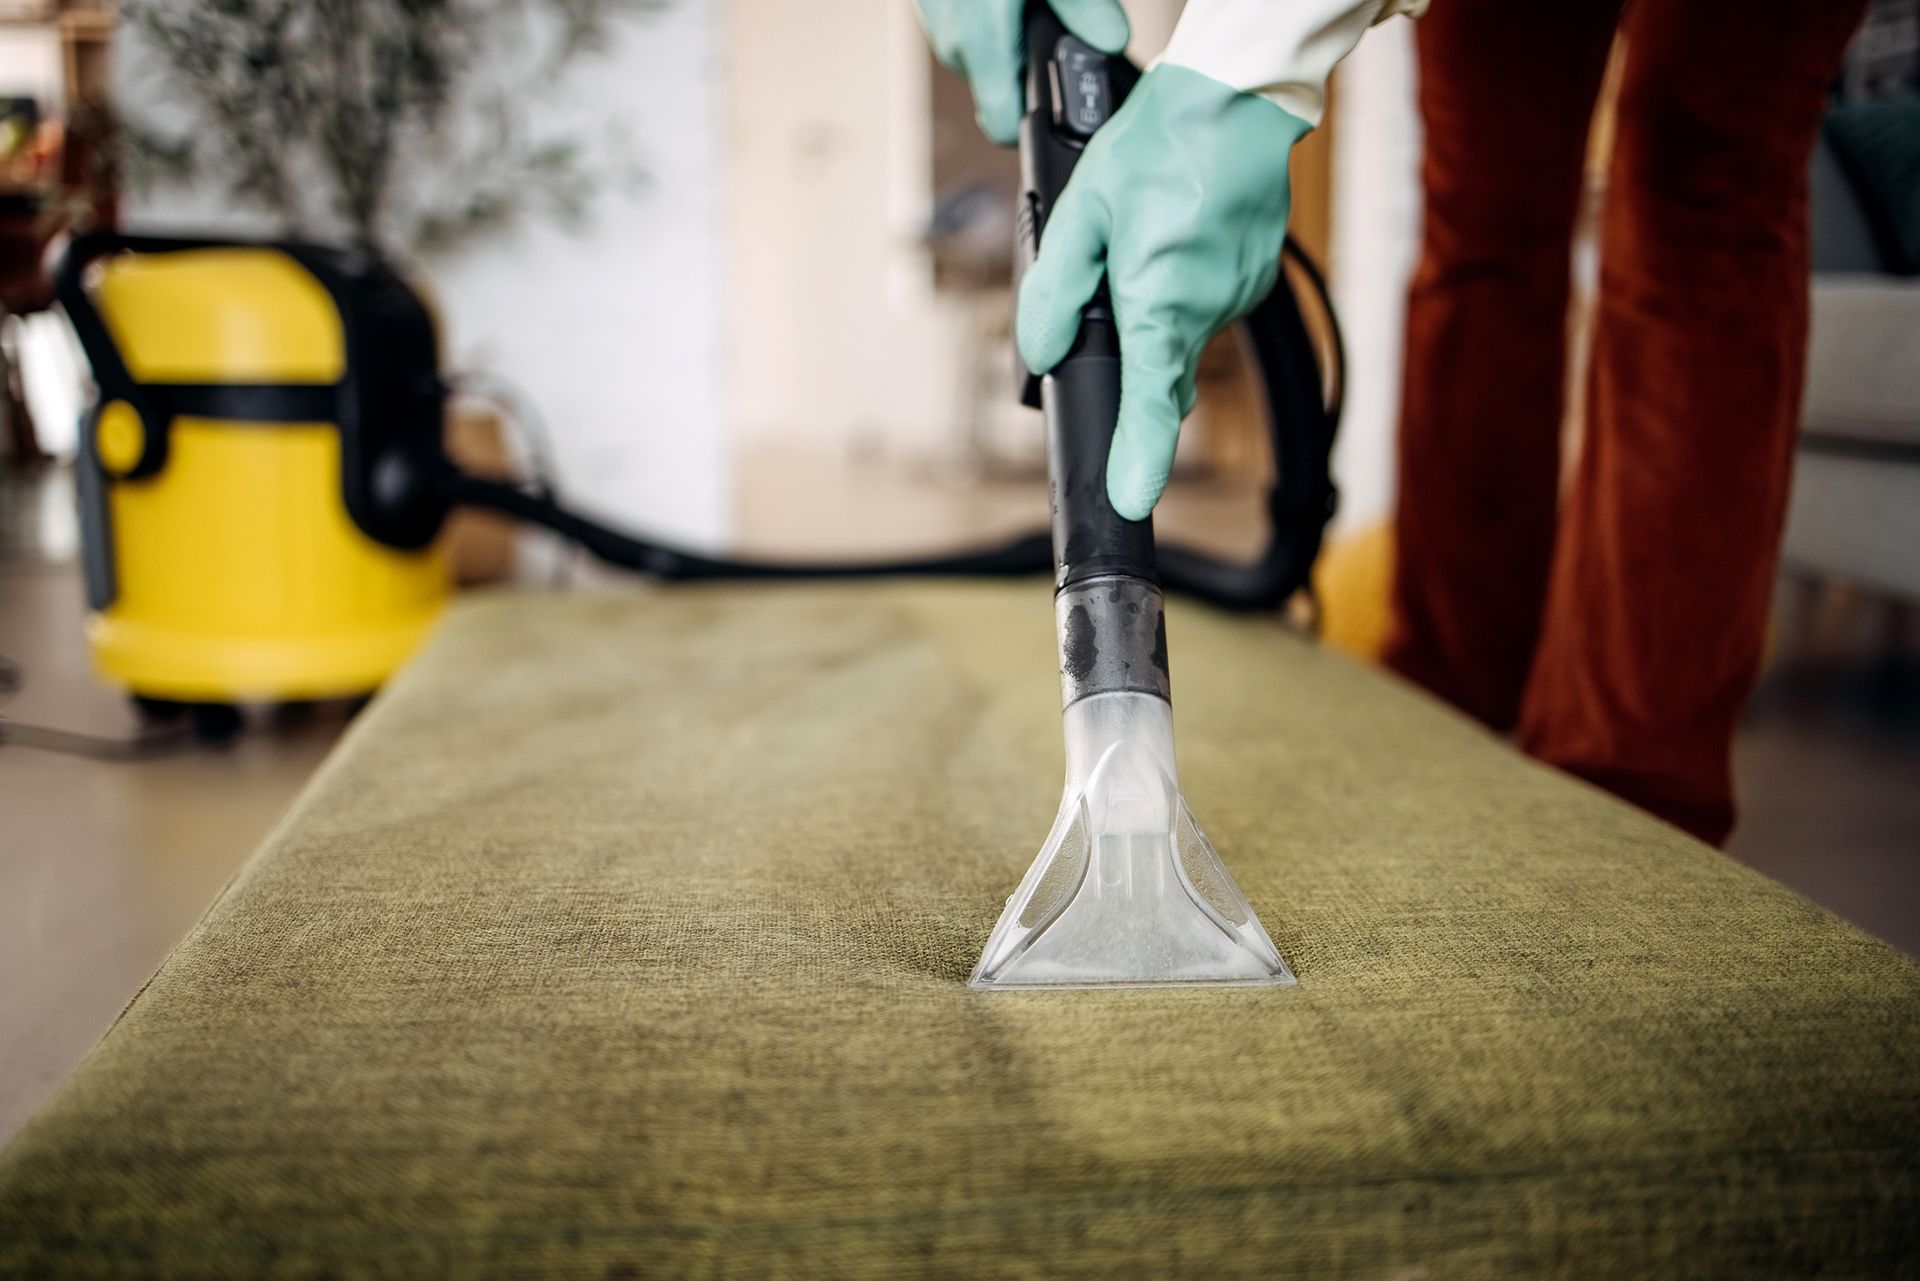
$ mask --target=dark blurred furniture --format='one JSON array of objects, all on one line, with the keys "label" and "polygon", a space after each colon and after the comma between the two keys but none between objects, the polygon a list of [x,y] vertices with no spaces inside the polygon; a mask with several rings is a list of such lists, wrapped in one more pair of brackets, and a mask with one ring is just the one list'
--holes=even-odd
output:
[{"label": "dark blurred furniture", "polygon": [[[61,51],[64,102],[60,104],[58,150],[45,173],[26,178],[0,177],[0,315],[24,316],[52,305],[52,285],[44,267],[50,244],[77,221],[112,226],[117,215],[115,188],[104,160],[104,129],[115,9],[104,3],[67,4],[50,2],[38,12],[17,7],[0,17],[0,28],[40,28],[57,34]],[[4,336],[0,336],[0,411],[5,415],[5,433],[0,438],[0,461],[29,466],[45,460],[21,389],[17,360]]]},{"label": "dark blurred furniture", "polygon": [[[44,309],[52,303],[51,283],[41,265],[49,238],[46,194],[38,189],[0,189],[0,320]],[[9,333],[0,328],[0,415],[4,415],[5,435],[0,441],[0,462],[31,468],[45,460],[20,383],[19,366]]]},{"label": "dark blurred furniture", "polygon": [[1920,598],[1920,277],[1896,274],[1862,211],[1856,191],[1824,141],[1816,156],[1814,172],[1815,237],[1812,324],[1802,436],[1784,552],[1788,571],[1804,577],[1841,579],[1907,598]]},{"label": "dark blurred furniture", "polygon": [[1811,333],[1802,434],[1784,550],[1785,570],[1804,580],[1843,580],[1908,603],[1920,601],[1920,4],[1913,0],[1876,0],[1848,56],[1811,170],[1813,284]]}]

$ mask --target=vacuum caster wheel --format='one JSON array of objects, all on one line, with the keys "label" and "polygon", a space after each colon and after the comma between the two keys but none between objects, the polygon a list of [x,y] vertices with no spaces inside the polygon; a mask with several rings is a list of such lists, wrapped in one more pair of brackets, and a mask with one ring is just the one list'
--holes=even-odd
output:
[{"label": "vacuum caster wheel", "polygon": [[175,720],[185,713],[187,709],[186,704],[174,700],[135,694],[131,698],[131,702],[142,719],[151,722],[162,722]]},{"label": "vacuum caster wheel", "polygon": [[223,744],[232,741],[244,727],[244,715],[236,705],[222,703],[198,703],[189,705],[186,709],[194,736],[204,743]]}]

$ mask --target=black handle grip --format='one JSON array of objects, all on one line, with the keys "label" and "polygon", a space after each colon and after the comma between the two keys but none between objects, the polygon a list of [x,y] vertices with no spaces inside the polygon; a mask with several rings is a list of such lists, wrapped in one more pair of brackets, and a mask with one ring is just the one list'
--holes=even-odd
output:
[{"label": "black handle grip", "polygon": [[1120,399],[1120,361],[1110,318],[1084,319],[1074,351],[1041,382],[1047,430],[1050,504],[1057,589],[1094,576],[1119,574],[1157,581],[1152,520],[1127,521],[1112,509],[1107,493],[1108,461]]},{"label": "black handle grip", "polygon": [[[1118,338],[1104,286],[1083,312],[1080,328],[1067,357],[1040,381],[1038,400],[1046,416],[1056,588],[1099,575],[1124,574],[1153,581],[1156,577],[1152,520],[1127,521],[1111,508],[1106,489],[1107,462],[1118,413],[1121,378]],[[1023,189],[1017,261],[1021,276],[1036,255],[1045,224],[1086,143],[1129,93],[1139,74],[1125,58],[1102,54],[1069,34],[1046,2],[1031,0],[1026,13],[1025,107],[1020,138]]]}]

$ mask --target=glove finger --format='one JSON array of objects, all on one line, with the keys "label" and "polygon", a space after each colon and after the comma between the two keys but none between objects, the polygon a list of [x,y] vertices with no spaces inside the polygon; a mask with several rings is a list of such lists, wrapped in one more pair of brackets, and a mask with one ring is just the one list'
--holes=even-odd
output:
[{"label": "glove finger", "polygon": [[966,73],[975,103],[977,121],[984,135],[998,145],[1010,145],[1018,141],[1023,92],[1019,69],[1020,61],[1016,47],[1003,62],[998,58],[976,60],[993,64],[974,68],[970,59]]},{"label": "glove finger", "polygon": [[1168,481],[1183,416],[1183,387],[1192,385],[1177,336],[1160,326],[1128,327],[1124,317],[1118,317],[1122,338],[1122,383],[1118,419],[1108,461],[1107,482],[1109,502],[1124,519],[1143,520],[1150,514]]},{"label": "glove finger", "polygon": [[1130,37],[1130,27],[1125,11],[1116,0],[1051,0],[1052,8],[1065,27],[1078,38],[1104,53],[1117,54],[1124,50]]},{"label": "glove finger", "polygon": [[1044,374],[1065,358],[1078,332],[1082,311],[1096,293],[1104,273],[1108,231],[1104,210],[1098,201],[1078,199],[1071,179],[1047,221],[1039,254],[1021,282],[1015,332],[1022,357],[1031,371]]}]

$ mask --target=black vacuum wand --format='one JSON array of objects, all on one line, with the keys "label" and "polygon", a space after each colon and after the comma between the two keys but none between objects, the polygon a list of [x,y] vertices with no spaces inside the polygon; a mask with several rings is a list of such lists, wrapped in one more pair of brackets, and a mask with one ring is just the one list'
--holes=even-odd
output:
[{"label": "black vacuum wand", "polygon": [[[1107,467],[1119,409],[1122,379],[1119,340],[1108,290],[1103,284],[1082,314],[1081,326],[1067,356],[1043,378],[1029,378],[1026,395],[1043,409],[1046,426],[1052,542],[1063,673],[1075,696],[1130,687],[1167,697],[1166,659],[1152,520],[1128,521],[1114,510],[1108,498]],[[1028,12],[1025,102],[1020,144],[1023,189],[1019,211],[1016,284],[1036,258],[1046,224],[1087,143],[1114,113],[1139,76],[1130,62],[1101,53],[1068,33],[1046,3],[1033,3]]]},{"label": "black vacuum wand", "polygon": [[[1180,790],[1174,758],[1167,641],[1151,520],[1126,521],[1107,500],[1106,470],[1120,404],[1121,352],[1110,301],[1102,290],[1085,309],[1070,353],[1039,382],[1047,426],[1058,645],[1066,778],[1054,824],[988,940],[970,982],[977,989],[1194,984],[1291,985],[1295,979],[1198,824]],[[1021,262],[1029,265],[1043,242],[1048,215],[1087,142],[1108,121],[1135,77],[1130,64],[1103,55],[1065,31],[1047,5],[1035,2],[1028,9],[1026,103],[1021,135],[1025,203],[1021,212]]]}]

